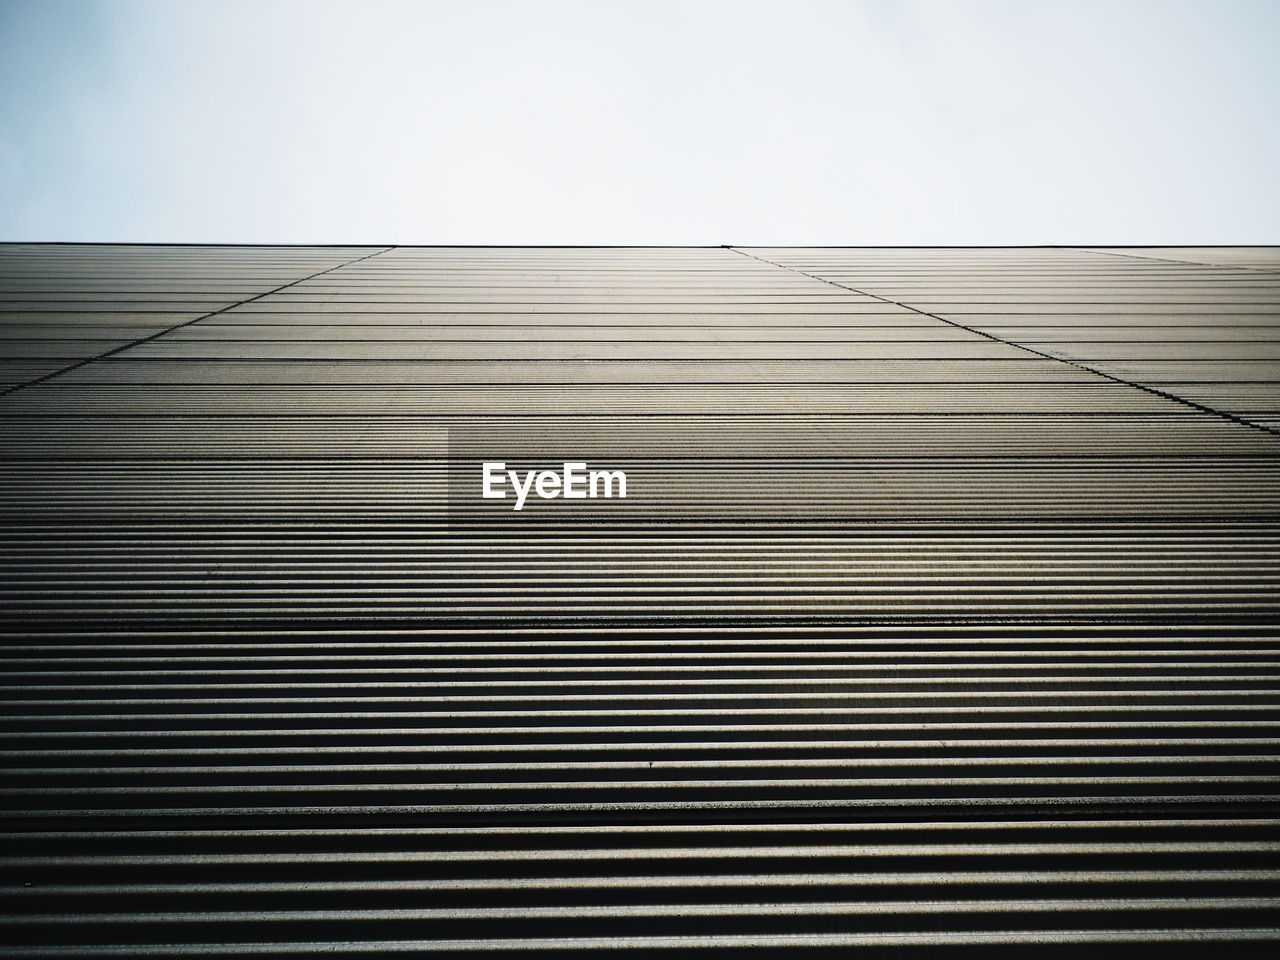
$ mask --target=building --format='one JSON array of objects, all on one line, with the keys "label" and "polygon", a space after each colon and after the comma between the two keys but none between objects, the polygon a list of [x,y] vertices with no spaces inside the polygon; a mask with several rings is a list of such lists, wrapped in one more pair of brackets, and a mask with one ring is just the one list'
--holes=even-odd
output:
[{"label": "building", "polygon": [[[6,956],[249,956],[631,951],[642,956],[714,948],[721,957],[860,947],[905,956],[921,945],[1017,957],[1039,951],[1269,954],[1280,935],[1277,618],[1280,608],[1280,248],[584,248],[258,247],[11,244],[0,246],[7,652]],[[626,473],[627,497],[484,499],[481,464],[501,462],[522,477],[574,463]]]}]

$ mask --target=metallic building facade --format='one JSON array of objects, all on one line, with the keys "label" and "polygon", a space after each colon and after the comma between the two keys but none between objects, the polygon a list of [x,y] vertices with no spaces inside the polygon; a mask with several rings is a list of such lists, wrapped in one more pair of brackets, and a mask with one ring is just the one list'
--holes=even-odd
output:
[{"label": "metallic building facade", "polygon": [[[279,247],[0,244],[0,421],[5,655],[2,956],[249,956],[669,953],[925,955],[1271,955],[1280,936],[1280,786],[1275,735],[1280,718],[1280,248],[585,248]],[[535,471],[580,461],[626,472],[626,499],[532,499],[523,511],[479,495],[482,462]]]}]

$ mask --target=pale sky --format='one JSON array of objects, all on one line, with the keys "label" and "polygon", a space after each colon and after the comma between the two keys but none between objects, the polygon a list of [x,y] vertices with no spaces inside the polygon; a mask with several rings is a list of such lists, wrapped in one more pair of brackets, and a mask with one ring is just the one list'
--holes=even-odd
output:
[{"label": "pale sky", "polygon": [[505,244],[917,244],[1280,243],[1280,0],[253,0],[0,0],[0,240]]}]

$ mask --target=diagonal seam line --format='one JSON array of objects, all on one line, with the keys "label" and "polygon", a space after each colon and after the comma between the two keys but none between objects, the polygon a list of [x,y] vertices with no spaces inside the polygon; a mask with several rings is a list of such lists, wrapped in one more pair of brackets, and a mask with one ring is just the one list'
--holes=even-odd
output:
[{"label": "diagonal seam line", "polygon": [[1138,260],[1149,263],[1154,263],[1204,267],[1214,270],[1245,270],[1262,273],[1280,273],[1280,268],[1244,266],[1240,265],[1207,263],[1199,260],[1164,257],[1147,256],[1099,248],[1067,248],[1079,252],[1095,255],[1119,257]]},{"label": "diagonal seam line", "polygon": [[259,294],[249,297],[202,315],[110,349],[94,356],[78,360],[52,372],[17,385],[0,392],[0,398],[26,388],[46,382],[87,365],[104,359],[167,335],[177,330],[192,326],[210,318],[271,295],[298,284],[380,255],[397,248],[393,245],[296,279]]},{"label": "diagonal seam line", "polygon": [[1090,367],[1080,362],[1046,353],[1020,343],[1006,340],[986,332],[920,309],[911,305],[805,272],[799,269],[778,263],[726,244],[726,249],[744,256],[833,286],[887,303],[892,304],[993,341],[1022,350],[1041,358],[1055,361],[1095,375],[1115,383],[1167,399],[1196,410],[1272,436],[1280,437],[1280,430],[1275,430],[1212,407]]}]

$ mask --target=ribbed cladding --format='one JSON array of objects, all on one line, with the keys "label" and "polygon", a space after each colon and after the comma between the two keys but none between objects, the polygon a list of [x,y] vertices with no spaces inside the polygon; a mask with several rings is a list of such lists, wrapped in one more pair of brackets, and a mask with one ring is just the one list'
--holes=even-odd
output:
[{"label": "ribbed cladding", "polygon": [[1273,430],[1280,411],[1280,247],[1246,248],[1120,248],[1005,250],[923,250],[760,249],[747,252],[845,289],[855,290],[947,320],[970,330],[1210,408]]},{"label": "ribbed cladding", "polygon": [[[4,398],[6,679],[5,956],[633,953],[914,955],[923,946],[953,954],[1273,953],[1277,934],[1277,810],[1276,437],[1063,363],[1030,356],[915,312],[723,250],[394,249],[264,296]],[[540,501],[523,514],[474,498],[477,462],[497,452],[523,466],[581,457],[628,468],[637,486],[628,501]],[[273,269],[280,250],[240,248],[226,265],[228,284]],[[1029,254],[992,253],[984,282],[1005,283]],[[293,249],[288,258],[365,258],[370,251]],[[201,261],[207,248],[172,248],[174,261]],[[51,276],[76,276],[74,258],[42,268]],[[23,342],[32,342],[30,312],[13,312]]]},{"label": "ribbed cladding", "polygon": [[0,393],[49,377],[86,361],[249,300],[371,252],[360,248],[283,248],[6,244],[0,249]]}]

